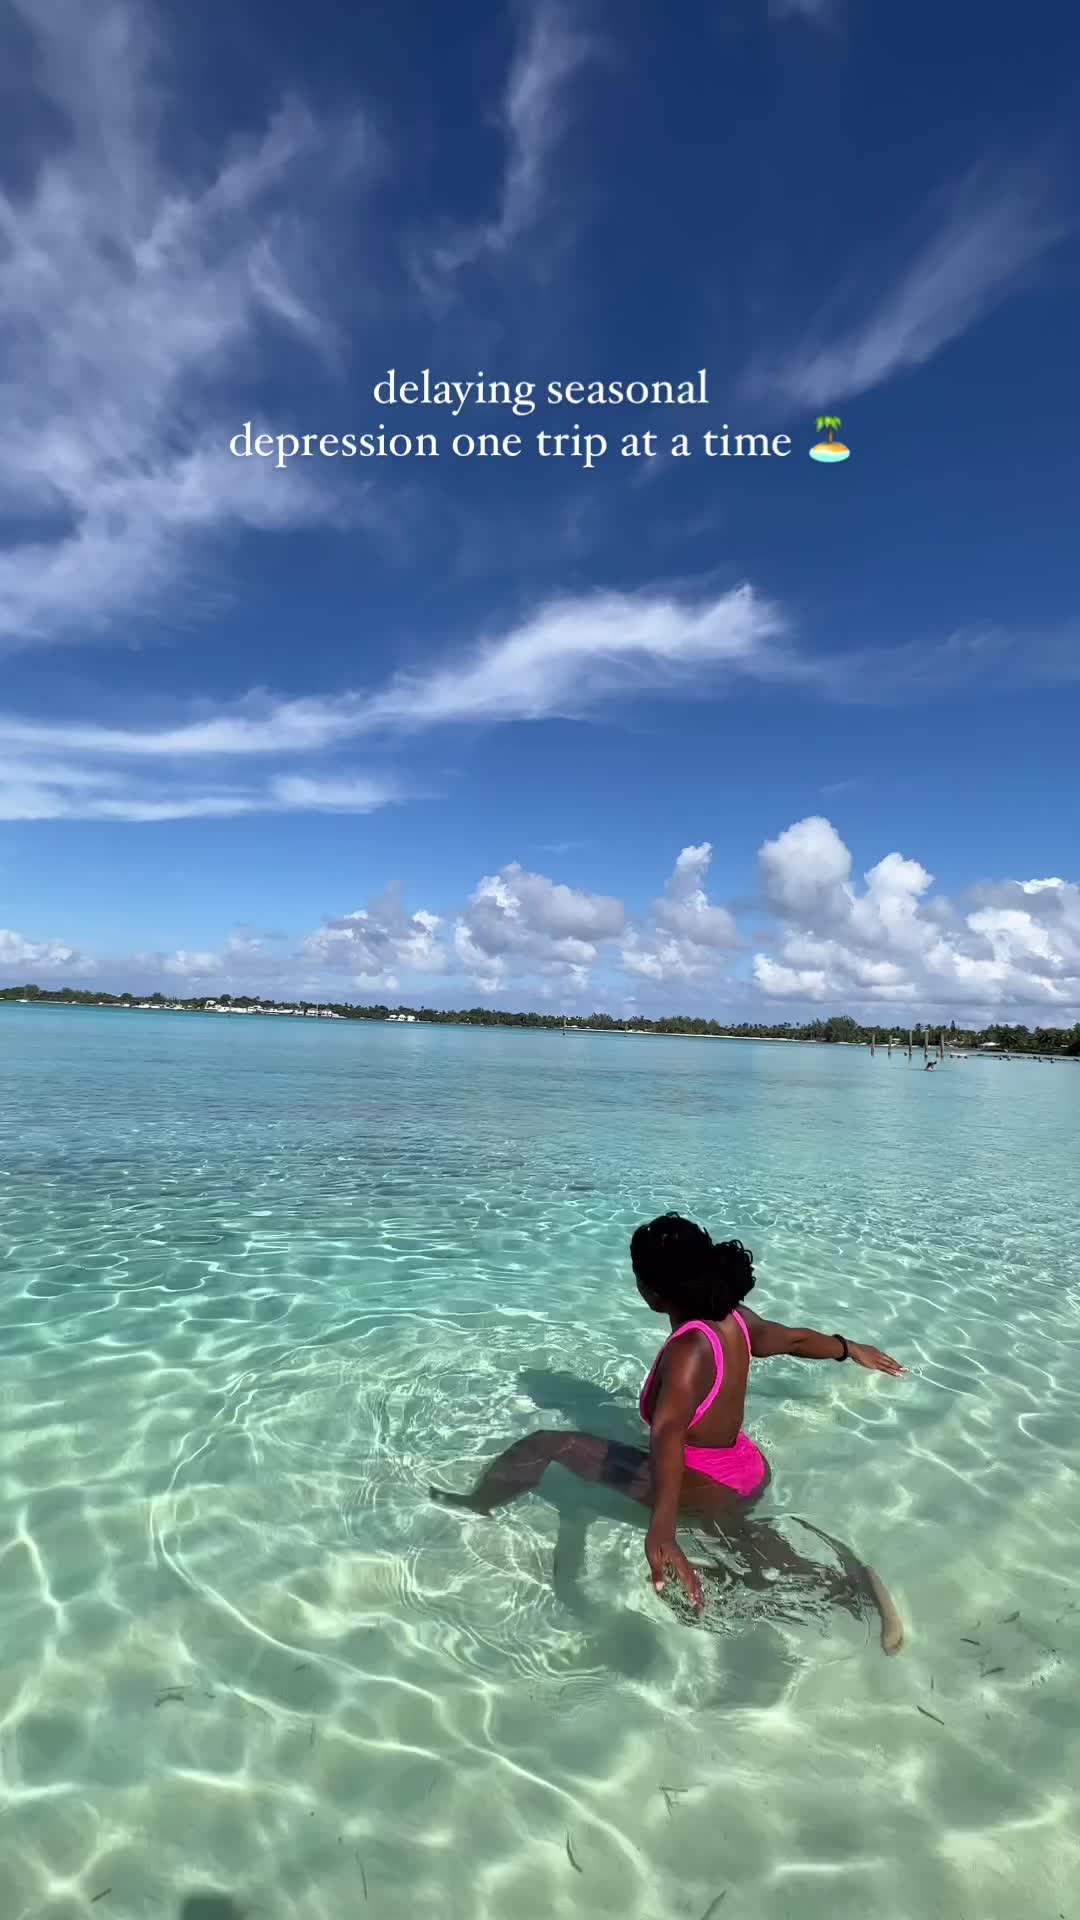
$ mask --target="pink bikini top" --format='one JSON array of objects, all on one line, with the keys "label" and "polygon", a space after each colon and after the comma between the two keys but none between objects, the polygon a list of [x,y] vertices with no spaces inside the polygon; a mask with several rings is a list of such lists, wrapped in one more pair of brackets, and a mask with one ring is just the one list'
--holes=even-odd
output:
[{"label": "pink bikini top", "polygon": [[[661,1360],[672,1340],[691,1330],[697,1330],[705,1333],[713,1352],[716,1368],[715,1380],[708,1394],[698,1407],[690,1424],[691,1429],[698,1423],[711,1406],[721,1388],[724,1372],[724,1356],[722,1342],[712,1326],[701,1320],[689,1320],[673,1331],[660,1350],[643,1386],[639,1403],[641,1417],[647,1424],[651,1424],[651,1413],[646,1410],[649,1397]],[[752,1354],[751,1337],[743,1317],[735,1310],[732,1315],[742,1331],[747,1343],[748,1353]]]}]

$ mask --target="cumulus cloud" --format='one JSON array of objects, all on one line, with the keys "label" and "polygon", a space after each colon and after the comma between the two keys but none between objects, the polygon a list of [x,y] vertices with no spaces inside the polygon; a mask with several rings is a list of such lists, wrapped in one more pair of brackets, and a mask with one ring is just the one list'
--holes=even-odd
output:
[{"label": "cumulus cloud", "polygon": [[188,990],[196,994],[213,990],[241,990],[251,993],[268,992],[285,978],[282,960],[267,940],[245,930],[238,929],[230,934],[220,949],[179,949],[169,955],[143,953],[134,957],[139,975],[164,976],[170,984],[170,990],[182,995]]},{"label": "cumulus cloud", "polygon": [[749,386],[760,392],[772,392],[813,408],[864,393],[899,373],[926,363],[1008,297],[1029,283],[1043,258],[1067,231],[1065,222],[1050,208],[1047,181],[1032,168],[1007,178],[981,167],[972,170],[927,218],[928,234],[890,286],[844,329],[833,320],[819,322],[796,348],[770,362],[762,360],[750,371]]},{"label": "cumulus cloud", "polygon": [[734,916],[725,908],[710,902],[705,887],[713,849],[708,842],[682,849],[661,898],[654,902],[650,921],[645,926],[632,928],[622,948],[622,963],[627,972],[658,982],[697,979],[715,969],[719,955],[739,944]]},{"label": "cumulus cloud", "polygon": [[37,980],[39,976],[63,975],[64,980],[84,975],[94,964],[74,948],[61,940],[33,940],[12,929],[0,927],[0,979],[20,978]]},{"label": "cumulus cloud", "polygon": [[269,342],[282,339],[323,360],[337,351],[312,247],[332,195],[357,188],[373,171],[374,141],[361,119],[313,118],[298,101],[286,104],[259,134],[226,150],[207,171],[178,173],[165,164],[157,137],[167,56],[152,36],[149,11],[115,0],[83,7],[46,0],[14,0],[14,19],[31,38],[33,83],[64,133],[58,143],[25,154],[24,184],[0,193],[0,413],[5,427],[0,512],[15,528],[0,554],[0,648],[94,634],[119,616],[158,611],[181,581],[197,592],[210,538],[241,527],[277,528],[342,517],[340,489],[324,489],[309,473],[269,472],[264,461],[233,461],[226,450],[230,377],[252,377]]},{"label": "cumulus cloud", "polygon": [[757,986],[771,998],[861,1007],[882,1003],[917,1013],[943,1009],[1039,1008],[1067,1019],[1080,1008],[1080,886],[1060,881],[1027,881],[981,890],[974,899],[958,903],[932,897],[933,876],[916,860],[891,852],[865,874],[861,888],[852,879],[852,855],[830,822],[816,816],[797,823],[763,846],[758,860],[763,894],[777,921],[776,953],[758,952],[752,968]]},{"label": "cumulus cloud", "polygon": [[303,941],[303,957],[315,967],[348,974],[354,987],[397,991],[402,975],[425,975],[445,971],[447,951],[438,937],[441,917],[423,909],[410,913],[403,904],[400,886],[392,884],[366,907],[328,921]]},{"label": "cumulus cloud", "polygon": [[512,981],[540,978],[578,992],[584,989],[606,943],[620,935],[625,922],[625,906],[613,897],[596,895],[558,883],[510,863],[497,874],[482,879],[454,928],[454,955],[461,968],[488,991],[498,991]]},{"label": "cumulus cloud", "polygon": [[707,894],[712,848],[707,842],[683,848],[660,895],[639,915],[617,897],[570,885],[512,862],[480,879],[464,903],[410,906],[396,883],[363,907],[330,919],[298,941],[236,929],[218,949],[196,946],[105,961],[88,957],[72,943],[0,930],[0,975],[11,980],[93,977],[117,988],[153,981],[177,992],[258,992],[321,998],[407,997],[456,1004],[476,993],[525,1006],[546,1000],[570,1008],[623,1004],[633,986],[643,1011],[688,1011],[750,1019],[785,1001],[795,1017],[813,1007],[880,1018],[1006,1017],[1066,1026],[1080,1018],[1080,884],[1057,876],[984,883],[958,899],[942,898],[921,861],[890,851],[857,880],[850,851],[830,821],[815,815],[791,825],[759,849],[761,897],[753,906],[756,950],[747,954],[733,912]]}]

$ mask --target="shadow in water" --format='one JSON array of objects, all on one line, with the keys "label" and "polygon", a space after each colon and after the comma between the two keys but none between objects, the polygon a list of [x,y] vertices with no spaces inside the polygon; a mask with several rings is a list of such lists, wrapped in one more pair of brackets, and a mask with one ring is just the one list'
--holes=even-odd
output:
[{"label": "shadow in water", "polygon": [[[670,1655],[662,1623],[661,1602],[654,1618],[618,1602],[617,1598],[589,1592],[586,1568],[589,1520],[597,1515],[587,1511],[583,1500],[568,1491],[570,1498],[557,1504],[558,1534],[552,1570],[553,1591],[587,1635],[583,1661],[635,1686],[645,1684],[667,1670]],[[774,1629],[792,1618],[791,1612],[777,1608],[778,1620],[770,1620],[768,1605],[736,1624],[728,1616],[730,1596],[739,1583],[737,1574],[707,1554],[704,1564],[696,1552],[693,1557],[710,1591],[705,1623],[678,1604],[674,1592],[665,1597],[669,1607],[686,1627],[710,1626],[727,1641],[715,1671],[716,1692],[699,1700],[700,1707],[772,1709],[783,1699],[800,1660]],[[643,1555],[640,1569],[643,1586],[648,1578]],[[568,1697],[575,1691],[572,1681],[567,1688]]]},{"label": "shadow in water", "polygon": [[525,1367],[518,1374],[519,1386],[541,1410],[562,1414],[577,1430],[597,1434],[601,1437],[642,1444],[643,1427],[638,1417],[636,1405],[626,1393],[614,1392],[597,1383],[585,1380],[565,1371]]},{"label": "shadow in water", "polygon": [[243,1911],[231,1896],[214,1891],[205,1891],[186,1895],[180,1907],[179,1920],[244,1920]]}]

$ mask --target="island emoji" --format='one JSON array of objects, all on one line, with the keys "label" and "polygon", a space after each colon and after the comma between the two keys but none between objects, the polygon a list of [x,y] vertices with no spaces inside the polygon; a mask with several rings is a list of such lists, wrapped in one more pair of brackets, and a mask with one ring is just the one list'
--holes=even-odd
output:
[{"label": "island emoji", "polygon": [[828,436],[823,440],[819,440],[810,450],[810,456],[813,460],[824,463],[831,463],[845,460],[850,457],[850,448],[839,439],[834,439],[834,432],[839,432],[842,424],[840,416],[822,415],[817,418],[817,431]]}]

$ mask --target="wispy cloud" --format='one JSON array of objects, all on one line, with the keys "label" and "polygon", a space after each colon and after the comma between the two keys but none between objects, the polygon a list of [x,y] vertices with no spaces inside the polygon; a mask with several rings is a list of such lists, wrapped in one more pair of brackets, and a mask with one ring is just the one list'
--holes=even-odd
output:
[{"label": "wispy cloud", "polygon": [[342,501],[308,475],[260,471],[265,463],[232,460],[227,451],[228,380],[241,370],[248,379],[275,338],[331,361],[339,344],[321,298],[317,243],[332,195],[373,175],[376,144],[362,119],[316,121],[298,102],[287,103],[258,137],[233,145],[205,175],[178,174],[164,163],[156,136],[165,55],[150,35],[147,12],[115,0],[82,7],[13,0],[36,49],[33,79],[64,126],[63,143],[27,155],[29,186],[0,194],[0,415],[5,426],[0,515],[13,529],[0,554],[0,647],[95,634],[119,615],[157,611],[181,581],[199,586],[197,567],[213,536],[247,526],[273,528],[343,517]]},{"label": "wispy cloud", "polygon": [[783,645],[788,624],[780,610],[748,585],[723,594],[694,600],[658,593],[600,592],[550,601],[518,626],[443,667],[402,674],[370,701],[362,724],[408,732],[442,724],[578,717],[635,693],[690,686],[707,679],[715,686],[743,675],[761,679],[781,678],[798,670]]},{"label": "wispy cloud", "polygon": [[838,323],[834,310],[813,325],[802,342],[772,358],[763,358],[750,369],[747,386],[811,406],[833,403],[865,392],[901,372],[921,366],[1031,280],[1044,256],[1068,231],[1066,220],[1052,208],[1047,180],[1033,168],[1008,178],[979,166],[927,216],[928,236],[888,287],[862,314]]},{"label": "wispy cloud", "polygon": [[41,759],[33,754],[5,754],[0,775],[0,821],[77,819],[150,824],[169,821],[238,817],[262,813],[313,812],[365,814],[400,801],[406,796],[401,783],[392,778],[342,772],[330,777],[266,773],[261,778],[240,782],[231,767],[225,777],[199,780],[168,761],[132,777],[127,768],[91,753],[61,761]]},{"label": "wispy cloud", "polygon": [[600,55],[602,43],[583,27],[567,0],[535,0],[522,15],[523,23],[499,113],[506,144],[506,158],[495,211],[490,218],[447,233],[416,257],[417,275],[430,291],[439,292],[454,275],[486,258],[497,261],[507,256],[524,241],[533,240],[557,204],[556,161],[568,126],[573,86],[587,66]]},{"label": "wispy cloud", "polygon": [[[44,719],[0,711],[0,819],[89,818],[145,821],[287,810],[365,812],[429,790],[379,765],[356,765],[358,745],[376,762],[400,756],[416,738],[443,729],[616,716],[634,697],[678,694],[720,699],[747,685],[771,685],[814,699],[856,704],[897,704],[972,685],[985,689],[1074,683],[1080,675],[1080,638],[1074,625],[1027,631],[974,627],[889,648],[861,647],[842,654],[814,654],[801,645],[784,611],[750,586],[693,598],[657,589],[635,593],[601,592],[549,601],[501,633],[371,688],[285,700],[257,690],[227,705],[191,707],[168,725],[142,726]],[[853,781],[840,781],[822,789],[832,795],[851,789]]]},{"label": "wispy cloud", "polygon": [[[784,615],[749,587],[694,600],[658,593],[600,593],[546,603],[519,624],[457,656],[391,679],[385,688],[282,701],[256,691],[227,708],[201,709],[169,726],[143,728],[38,719],[0,712],[0,818],[88,817],[144,820],[289,809],[363,811],[404,797],[400,782],[343,764],[339,755],[362,736],[382,744],[441,727],[585,717],[638,693],[795,676],[802,670],[786,648]],[[257,783],[251,771],[261,761],[269,766]]]},{"label": "wispy cloud", "polygon": [[1053,626],[1008,629],[989,625],[971,625],[940,637],[924,636],[893,647],[860,647],[844,654],[820,655],[806,666],[823,697],[851,704],[891,705],[976,685],[983,693],[1026,687],[1076,684],[1080,679],[1080,624],[1072,620]]}]

